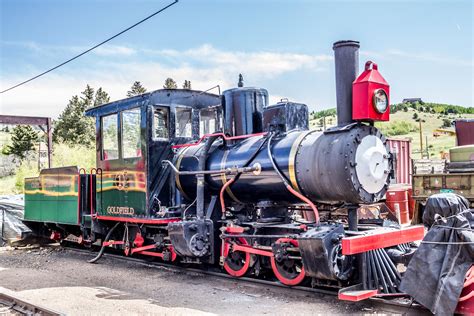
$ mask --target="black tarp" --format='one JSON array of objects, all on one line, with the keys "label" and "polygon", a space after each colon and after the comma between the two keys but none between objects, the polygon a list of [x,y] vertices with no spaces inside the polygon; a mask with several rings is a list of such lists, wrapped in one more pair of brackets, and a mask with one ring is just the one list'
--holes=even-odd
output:
[{"label": "black tarp", "polygon": [[470,210],[468,201],[464,197],[451,193],[432,195],[428,200],[424,209],[423,223],[430,228],[419,248],[412,258],[404,275],[400,286],[401,290],[413,297],[416,301],[431,310],[434,314],[447,315],[453,314],[463,287],[465,276],[474,261],[474,210]]}]

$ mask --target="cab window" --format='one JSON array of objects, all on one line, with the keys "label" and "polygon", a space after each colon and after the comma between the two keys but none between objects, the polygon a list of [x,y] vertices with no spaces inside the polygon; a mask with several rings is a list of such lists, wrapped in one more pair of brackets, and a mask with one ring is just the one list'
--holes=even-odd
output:
[{"label": "cab window", "polygon": [[102,159],[104,160],[119,159],[118,146],[118,133],[117,114],[110,115],[101,117],[102,142]]},{"label": "cab window", "polygon": [[176,109],[176,127],[175,136],[178,137],[192,137],[192,109],[190,108],[178,107]]},{"label": "cab window", "polygon": [[218,121],[217,120],[217,114],[215,110],[213,109],[202,109],[200,112],[200,136],[202,136],[206,134],[211,134],[215,132],[216,132],[217,128]]},{"label": "cab window", "polygon": [[169,112],[168,108],[159,107],[155,107],[153,113],[153,139],[168,139],[169,137]]},{"label": "cab window", "polygon": [[129,158],[140,157],[142,156],[141,149],[141,138],[140,121],[140,108],[136,108],[134,109],[128,110],[121,112],[122,126],[122,154],[123,158]]}]

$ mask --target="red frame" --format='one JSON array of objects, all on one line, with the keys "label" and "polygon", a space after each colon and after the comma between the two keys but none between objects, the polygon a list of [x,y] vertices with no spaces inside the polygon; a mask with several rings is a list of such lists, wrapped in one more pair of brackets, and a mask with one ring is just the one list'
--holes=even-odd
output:
[{"label": "red frame", "polygon": [[342,255],[351,255],[366,252],[372,250],[394,246],[399,244],[411,242],[423,239],[425,231],[423,225],[419,225],[395,230],[383,230],[381,229],[374,232],[364,235],[349,237],[344,237],[342,240]]},{"label": "red frame", "polygon": [[160,219],[151,219],[129,218],[120,217],[106,216],[98,215],[95,217],[99,220],[105,220],[112,221],[125,222],[134,223],[153,224],[160,225],[167,224],[173,222],[178,222],[182,220],[180,218]]}]

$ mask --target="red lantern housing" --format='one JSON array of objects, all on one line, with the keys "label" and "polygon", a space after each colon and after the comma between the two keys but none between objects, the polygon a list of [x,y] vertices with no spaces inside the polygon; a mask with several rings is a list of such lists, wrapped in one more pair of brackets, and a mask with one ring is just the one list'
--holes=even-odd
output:
[{"label": "red lantern housing", "polygon": [[365,65],[365,70],[353,83],[352,116],[353,120],[360,121],[389,121],[389,86],[378,70],[378,65],[368,60]]}]

